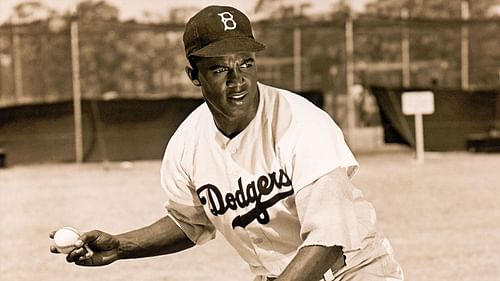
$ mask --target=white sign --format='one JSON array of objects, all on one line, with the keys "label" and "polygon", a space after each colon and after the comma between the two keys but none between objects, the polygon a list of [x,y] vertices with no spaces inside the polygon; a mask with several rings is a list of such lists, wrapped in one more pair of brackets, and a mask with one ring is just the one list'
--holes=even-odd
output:
[{"label": "white sign", "polygon": [[423,121],[422,114],[430,114],[434,113],[434,94],[430,91],[415,91],[413,92],[403,92],[402,97],[402,110],[405,115],[414,115],[415,123],[415,135],[416,157],[418,163],[424,163],[424,140]]},{"label": "white sign", "polygon": [[434,97],[433,92],[429,91],[415,91],[413,92],[404,92],[402,95],[402,110],[405,115],[426,114],[430,114],[434,113]]}]

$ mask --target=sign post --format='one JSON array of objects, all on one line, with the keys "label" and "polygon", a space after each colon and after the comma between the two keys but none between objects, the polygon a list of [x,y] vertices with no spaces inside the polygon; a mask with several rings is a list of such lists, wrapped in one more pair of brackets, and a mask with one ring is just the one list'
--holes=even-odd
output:
[{"label": "sign post", "polygon": [[434,96],[433,92],[429,91],[414,91],[412,92],[404,92],[402,95],[402,110],[405,115],[414,115],[415,125],[415,139],[416,155],[416,159],[418,163],[424,163],[424,141],[423,118],[423,114],[430,114],[434,113]]}]

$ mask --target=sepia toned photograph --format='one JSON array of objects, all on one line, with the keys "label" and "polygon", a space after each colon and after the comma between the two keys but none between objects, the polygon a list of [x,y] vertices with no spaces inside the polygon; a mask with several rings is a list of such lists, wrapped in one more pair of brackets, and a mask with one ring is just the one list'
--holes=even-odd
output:
[{"label": "sepia toned photograph", "polygon": [[500,192],[500,97],[500,0],[188,0],[0,0],[0,252],[0,281],[124,281],[239,280],[246,281],[498,281],[500,274]]}]

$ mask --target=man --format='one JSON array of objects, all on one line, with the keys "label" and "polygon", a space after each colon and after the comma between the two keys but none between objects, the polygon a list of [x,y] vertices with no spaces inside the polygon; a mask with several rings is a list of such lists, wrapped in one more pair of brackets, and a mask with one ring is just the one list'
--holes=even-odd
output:
[{"label": "man", "polygon": [[[180,126],[169,141],[161,167],[161,183],[167,194],[167,215],[151,225],[119,235],[112,235],[96,230],[82,234],[77,249],[67,255],[67,260],[83,266],[105,265],[120,259],[136,258],[167,254],[190,248],[214,238],[217,229],[249,265],[257,280],[372,280],[403,280],[401,269],[393,257],[391,245],[374,228],[375,214],[371,204],[364,200],[360,191],[351,184],[350,179],[358,165],[343,138],[341,130],[327,114],[304,99],[290,92],[258,83],[255,53],[264,49],[264,45],[254,40],[249,20],[244,14],[232,7],[210,6],[195,14],[187,23],[183,39],[187,58],[190,64],[185,71],[194,85],[201,88],[205,103],[192,112]],[[83,245],[90,247],[94,253],[88,253]]]}]

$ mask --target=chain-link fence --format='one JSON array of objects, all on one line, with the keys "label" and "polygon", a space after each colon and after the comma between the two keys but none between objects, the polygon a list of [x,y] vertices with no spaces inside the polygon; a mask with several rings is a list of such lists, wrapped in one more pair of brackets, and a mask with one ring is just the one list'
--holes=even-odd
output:
[{"label": "chain-link fence", "polygon": [[[469,20],[465,21],[448,19],[405,19],[361,17],[353,19],[353,55],[350,61],[346,42],[349,38],[346,28],[347,18],[340,17],[334,20],[313,21],[302,18],[278,21],[265,21],[256,23],[254,29],[258,40],[265,43],[269,47],[259,55],[258,61],[260,81],[274,85],[300,91],[317,90],[325,94],[327,110],[341,121],[345,118],[345,103],[348,90],[348,64],[353,64],[353,83],[368,87],[375,84],[381,86],[422,88],[437,87],[458,89],[463,86],[463,64],[467,63],[468,87],[490,89],[499,87],[500,55],[500,19]],[[200,96],[199,92],[186,77],[184,71],[185,61],[182,42],[183,24],[165,24],[153,25],[111,21],[79,21],[79,59],[82,98],[100,98],[111,91],[117,98],[155,98]],[[48,20],[25,25],[5,25],[0,27],[0,107],[23,104],[48,103],[72,99],[71,43],[69,20],[63,20],[63,24],[56,25]],[[467,62],[463,61],[464,41],[467,47]],[[366,101],[361,94],[356,101]]]}]

